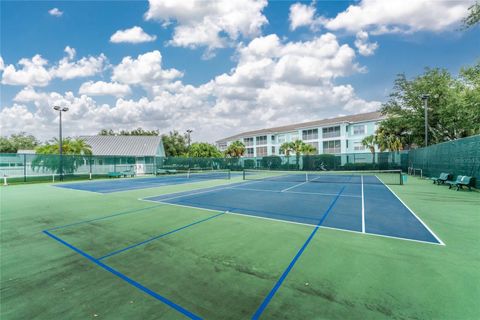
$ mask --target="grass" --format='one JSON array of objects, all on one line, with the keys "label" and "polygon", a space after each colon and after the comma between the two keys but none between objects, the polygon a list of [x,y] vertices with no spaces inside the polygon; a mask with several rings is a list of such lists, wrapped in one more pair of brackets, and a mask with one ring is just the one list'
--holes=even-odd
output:
[{"label": "grass", "polygon": [[[443,246],[323,229],[319,230],[262,315],[263,319],[477,319],[480,315],[480,213],[480,192],[456,192],[430,182],[409,177],[408,185],[391,187],[447,245]],[[226,181],[204,181],[197,183],[128,191],[102,195],[55,187],[48,184],[15,185],[1,188],[1,319],[81,319],[98,317],[110,319],[183,319],[182,314],[140,291],[45,235],[42,230],[70,223],[125,212],[117,216],[52,231],[56,235],[95,257],[214,215],[214,212],[156,204],[137,200],[138,198],[217,185]],[[201,317],[209,319],[246,319],[251,317],[312,231],[311,227],[226,214],[105,259],[105,263]]]}]

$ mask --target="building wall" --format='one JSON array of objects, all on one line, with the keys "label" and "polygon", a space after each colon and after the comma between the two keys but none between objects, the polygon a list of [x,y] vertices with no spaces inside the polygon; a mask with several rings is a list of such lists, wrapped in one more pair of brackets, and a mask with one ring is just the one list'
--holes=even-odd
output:
[{"label": "building wall", "polygon": [[[246,135],[236,139],[242,141],[246,147],[245,157],[256,157],[276,155],[281,155],[279,151],[281,145],[285,142],[291,142],[299,139],[314,146],[317,150],[317,154],[332,153],[364,153],[370,151],[364,148],[361,143],[362,139],[374,133],[377,127],[378,120],[367,121],[355,123],[342,123],[318,127],[308,127],[292,131],[285,132],[265,133],[254,135]],[[217,145],[222,152],[230,144],[236,140],[218,142]]]}]

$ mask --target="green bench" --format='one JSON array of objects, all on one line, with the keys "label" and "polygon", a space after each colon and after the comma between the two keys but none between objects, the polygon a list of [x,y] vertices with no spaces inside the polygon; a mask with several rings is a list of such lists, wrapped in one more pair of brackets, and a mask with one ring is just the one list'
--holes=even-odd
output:
[{"label": "green bench", "polygon": [[457,191],[461,189],[463,189],[464,186],[469,188],[468,189],[471,191],[471,187],[474,183],[474,180],[475,178],[468,176],[464,176],[458,175],[455,181],[446,181],[445,183],[449,185],[449,189],[450,189],[455,186]]},{"label": "green bench", "polygon": [[433,177],[430,179],[434,181],[432,182],[435,184],[441,185],[439,184],[445,184],[445,182],[450,180],[451,176],[451,174],[449,173],[443,173],[443,172],[438,176],[440,177]]},{"label": "green bench", "polygon": [[110,178],[118,178],[122,177],[122,173],[120,172],[108,172],[107,176]]}]

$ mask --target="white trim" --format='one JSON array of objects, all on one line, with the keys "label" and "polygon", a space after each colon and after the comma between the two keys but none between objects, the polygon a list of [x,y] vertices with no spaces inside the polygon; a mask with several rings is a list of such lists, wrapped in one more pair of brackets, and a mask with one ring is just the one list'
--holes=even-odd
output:
[{"label": "white trim", "polygon": [[[303,223],[285,220],[258,216],[227,211],[217,210],[199,207],[193,206],[183,205],[172,203],[159,201],[149,200],[140,198],[137,200],[158,203],[166,204],[167,205],[176,206],[194,209],[212,212],[225,212],[229,214],[241,216],[248,218],[267,220],[276,222],[307,226],[314,227],[317,226],[313,224]],[[365,233],[357,231],[332,227],[324,226],[320,226],[320,228],[352,233],[363,235],[394,239],[414,242],[426,244],[446,246],[442,243],[436,243],[427,241],[391,236],[390,236],[365,232]]]},{"label": "white trim", "polygon": [[365,233],[365,207],[364,194],[364,190],[363,175],[361,175],[361,197],[362,203],[361,207],[362,219],[362,233]]},{"label": "white trim", "polygon": [[410,209],[396,193],[380,179],[377,177],[378,181],[379,179],[385,187],[392,192],[393,195],[408,209],[413,216],[415,216],[418,221],[434,236],[439,243],[441,245],[445,246],[446,244],[429,228],[422,219],[415,214],[412,209]]}]

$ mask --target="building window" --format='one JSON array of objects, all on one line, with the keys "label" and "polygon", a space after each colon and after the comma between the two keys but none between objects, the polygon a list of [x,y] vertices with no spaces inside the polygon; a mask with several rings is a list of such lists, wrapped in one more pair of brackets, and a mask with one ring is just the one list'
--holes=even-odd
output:
[{"label": "building window", "polygon": [[323,138],[327,138],[340,137],[340,126],[335,126],[337,127],[331,127],[323,128],[322,130],[322,134]]},{"label": "building window", "polygon": [[257,147],[256,150],[256,156],[259,157],[267,156],[267,147]]},{"label": "building window", "polygon": [[282,143],[286,142],[286,140],[285,135],[279,135],[278,138],[278,143],[280,144],[284,144]]},{"label": "building window", "polygon": [[363,145],[361,141],[357,141],[353,142],[354,151],[363,151],[365,150],[365,146]]},{"label": "building window", "polygon": [[337,153],[341,153],[341,141],[339,140],[333,140],[331,141],[324,141],[323,144],[323,152],[332,154],[332,153],[336,154]]},{"label": "building window", "polygon": [[272,135],[271,138],[271,142],[274,143],[275,141],[275,135]]},{"label": "building window", "polygon": [[353,128],[353,135],[364,135],[365,133],[365,125],[354,125]]},{"label": "building window", "polygon": [[299,136],[298,137],[298,133],[295,133],[290,136],[290,141],[293,141],[291,142],[298,140]]},{"label": "building window", "polygon": [[254,157],[254,148],[246,148],[246,156],[249,157]]},{"label": "building window", "polygon": [[245,138],[243,139],[245,147],[246,146],[253,146],[253,137],[249,137],[251,138]]},{"label": "building window", "polygon": [[267,136],[259,136],[257,137],[256,138],[256,144],[259,145],[263,145],[267,144]]},{"label": "building window", "polygon": [[275,155],[275,146],[272,146],[271,149],[272,155]]},{"label": "building window", "polygon": [[310,129],[306,130],[303,130],[302,133],[302,139],[305,140],[311,140],[318,139],[318,129]]}]

